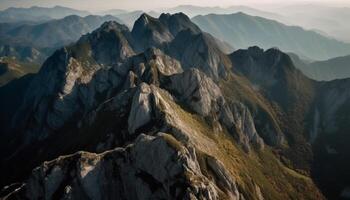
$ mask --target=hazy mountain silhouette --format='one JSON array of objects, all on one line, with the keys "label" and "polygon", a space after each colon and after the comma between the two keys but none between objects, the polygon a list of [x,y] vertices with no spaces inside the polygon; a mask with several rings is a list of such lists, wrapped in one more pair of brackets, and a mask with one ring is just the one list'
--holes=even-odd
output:
[{"label": "hazy mountain silhouette", "polygon": [[237,49],[256,45],[265,48],[276,47],[284,51],[296,53],[315,60],[322,60],[334,57],[346,55],[350,54],[350,44],[331,39],[312,31],[307,31],[299,27],[293,26],[287,26],[276,21],[270,20],[264,18],[251,16],[243,13],[234,13],[236,14],[224,15],[219,15],[213,14],[202,16],[197,16],[192,19],[201,29],[212,34],[213,35],[228,42]]}]

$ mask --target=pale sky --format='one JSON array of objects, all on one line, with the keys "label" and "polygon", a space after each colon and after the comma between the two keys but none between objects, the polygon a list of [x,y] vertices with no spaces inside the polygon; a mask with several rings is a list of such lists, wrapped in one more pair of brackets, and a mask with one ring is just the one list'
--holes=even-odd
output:
[{"label": "pale sky", "polygon": [[334,5],[342,5],[350,6],[350,0],[287,0],[289,1],[281,0],[0,0],[0,8],[1,10],[5,9],[9,7],[24,7],[37,6],[50,7],[58,5],[84,10],[97,11],[111,9],[120,9],[135,10],[139,9],[146,10],[156,10],[159,8],[169,7],[173,7],[179,5],[187,5],[212,6],[216,6],[225,7],[233,5],[247,5],[256,7],[263,6],[267,4],[284,4],[286,1],[288,4],[297,3],[313,3],[317,2],[329,4]]}]

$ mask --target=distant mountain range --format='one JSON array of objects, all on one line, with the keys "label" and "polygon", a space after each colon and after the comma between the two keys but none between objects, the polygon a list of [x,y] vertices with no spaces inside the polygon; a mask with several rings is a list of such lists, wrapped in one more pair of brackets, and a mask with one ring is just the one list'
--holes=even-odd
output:
[{"label": "distant mountain range", "polygon": [[345,56],[333,58],[328,60],[312,62],[305,61],[300,58],[297,55],[293,54],[289,54],[294,63],[297,68],[301,70],[304,74],[311,78],[315,80],[324,81],[328,81],[336,79],[340,79],[349,78],[350,76],[350,56]]},{"label": "distant mountain range", "polygon": [[56,6],[51,8],[32,6],[34,7],[26,8],[9,8],[3,11],[0,11],[0,22],[9,22],[30,21],[47,21],[51,19],[57,19],[65,17],[69,15],[73,15],[86,16],[90,14],[89,12],[69,8],[60,6]]},{"label": "distant mountain range", "polygon": [[71,15],[61,19],[51,20],[47,22],[39,24],[26,24],[14,26],[13,28],[7,28],[8,30],[2,33],[2,37],[13,38],[18,41],[18,40],[23,41],[37,47],[59,47],[69,43],[77,40],[80,36],[89,32],[95,29],[100,26],[103,22],[108,21],[121,21],[117,18],[112,16],[98,16],[90,15],[85,17],[81,17],[76,15]]},{"label": "distant mountain range", "polygon": [[94,14],[103,15],[117,15],[124,14],[129,12],[131,12],[123,9],[112,9],[108,10],[100,11]]},{"label": "distant mountain range", "polygon": [[321,35],[313,31],[308,31],[296,26],[288,26],[273,20],[248,15],[240,12],[235,14],[223,15],[212,14],[203,16],[197,16],[192,19],[201,29],[229,43],[236,48],[245,48],[256,45],[265,48],[276,47],[284,51],[296,53],[314,60],[323,60],[350,54],[350,44],[338,41]]},{"label": "distant mountain range", "polygon": [[76,41],[83,35],[92,31],[107,21],[117,21],[121,23],[119,19],[110,15],[108,16],[98,16],[90,15],[85,17],[81,17],[76,15],[72,15],[59,19],[52,20],[42,23],[0,23],[0,59],[4,60],[3,65],[7,67],[7,73],[0,75],[0,84],[6,83],[14,78],[17,78],[29,72],[36,72],[45,59],[58,48]]},{"label": "distant mountain range", "polygon": [[[286,26],[283,24],[267,19],[274,19],[289,24],[294,24],[292,18],[286,15],[292,15],[293,11],[283,13],[275,12],[269,12],[245,6],[233,6],[225,8],[221,7],[206,7],[187,5],[182,5],[172,8],[163,9],[165,12],[174,13],[181,11],[191,16],[214,13],[223,15],[211,15],[194,17],[193,19],[203,30],[212,34],[218,38],[227,42],[232,46],[236,48],[245,48],[256,45],[265,48],[277,47],[284,51],[297,53],[299,55],[314,60],[324,60],[336,57],[350,54],[349,45],[329,38],[328,32],[315,26],[309,26],[309,28],[314,28],[316,31],[309,31],[296,27]],[[44,45],[57,45],[62,42],[74,41],[83,33],[85,33],[84,29],[92,30],[89,23],[83,25],[82,19],[67,19],[61,23],[67,23],[68,34],[60,33],[51,37],[39,32],[45,27],[36,27],[35,31],[33,26],[42,24],[43,21],[50,21],[49,25],[56,26],[63,26],[58,22],[52,23],[51,19],[59,19],[71,15],[86,16],[91,13],[64,7],[57,6],[50,8],[39,7],[23,8],[10,8],[0,12],[0,21],[7,22],[0,25],[1,40],[27,42],[26,40],[33,41],[37,44]],[[119,9],[112,9],[106,11],[98,12],[98,14],[104,14],[113,15],[116,21],[126,24],[131,29],[134,22],[143,12],[142,10],[130,11]],[[160,14],[151,10],[148,14],[157,18]],[[82,31],[69,31],[75,28],[70,26],[78,26],[82,27]],[[73,20],[80,21],[81,25],[74,25],[70,24]],[[346,9],[342,9],[340,15],[346,18]],[[41,41],[36,41],[35,36],[43,34]],[[11,28],[17,26],[18,29],[11,32],[7,31]],[[243,12],[249,15],[241,14],[231,14],[237,12]],[[3,32],[7,32],[12,37],[7,37]],[[26,34],[30,35],[29,38],[21,37]],[[331,11],[333,18],[338,17]],[[57,40],[58,44],[52,44]],[[23,26],[28,24],[28,28]],[[93,29],[97,27],[93,25]]]},{"label": "distant mountain range", "polygon": [[181,5],[173,8],[165,9],[162,11],[171,13],[178,12],[183,12],[193,17],[197,15],[218,14],[230,14],[238,12],[243,12],[253,16],[257,16],[278,21],[288,25],[300,26],[308,30],[313,30],[325,36],[336,39],[341,41],[350,42],[350,28],[347,24],[350,16],[350,7],[328,6],[323,4],[309,3],[301,3],[299,4],[294,4],[283,6],[274,5],[256,8],[252,7],[244,6],[218,7],[208,7],[188,5]]},{"label": "distant mountain range", "polygon": [[280,6],[269,8],[269,11],[277,14],[284,17],[282,18],[272,18],[280,21],[284,23],[294,24],[300,26],[304,27],[308,29],[314,29],[319,30],[324,33],[332,37],[343,41],[350,42],[350,27],[348,24],[350,16],[350,7],[342,6],[332,6],[323,4],[309,3],[303,3],[301,4],[285,6]]},{"label": "distant mountain range", "polygon": [[[302,5],[280,6],[271,6],[271,8],[257,8],[246,6],[214,7],[210,7],[189,5],[182,5],[170,8],[166,8],[162,9],[158,12],[151,11],[147,12],[152,16],[157,17],[161,12],[168,13],[173,13],[182,12],[191,17],[198,15],[217,14],[230,14],[238,12],[242,12],[254,16],[258,16],[279,21],[285,24],[301,26],[308,30],[313,30],[325,36],[336,38],[336,39],[349,42],[350,40],[349,34],[350,30],[348,26],[346,26],[350,13],[350,8],[342,7],[334,7],[316,4],[300,4]],[[0,12],[0,22],[17,22],[21,21],[32,22],[42,22],[54,19],[62,18],[69,15],[74,15],[85,16],[93,14],[87,11],[78,10],[60,6],[48,8],[35,6],[30,8],[10,8]],[[137,13],[144,12],[139,10],[135,11],[131,11],[120,9],[112,9],[104,11],[96,12],[95,15],[113,15],[119,18],[125,18],[124,22],[129,26],[136,20],[135,15]]]},{"label": "distant mountain range", "polygon": [[189,16],[193,17],[198,15],[217,14],[230,14],[238,12],[242,12],[246,13],[250,15],[263,17],[271,19],[276,19],[283,18],[283,16],[272,12],[268,12],[246,6],[240,6],[220,7],[206,7],[202,6],[186,5],[181,5],[179,6],[171,8],[165,9],[164,8],[164,12],[175,13],[182,12]]},{"label": "distant mountain range", "polygon": [[[187,5],[166,9],[169,13],[180,11],[194,15],[212,13],[227,13],[243,11],[252,15],[241,13],[220,15],[213,14],[202,16],[202,15],[191,18],[201,29],[212,34],[221,40],[216,41],[225,53],[233,52],[233,47],[237,49],[257,45],[265,48],[276,47],[288,52],[293,52],[308,60],[324,60],[345,55],[350,54],[350,45],[323,36],[312,31],[307,31],[297,27],[284,25],[275,21],[259,17],[250,16],[253,15],[262,16],[273,19],[287,20],[281,15],[263,11],[244,6],[234,6],[226,8],[216,7],[203,7]],[[134,26],[134,21],[142,15],[143,11],[139,10],[130,12],[125,10],[115,9],[101,12],[98,14],[111,14],[115,15],[98,16],[94,15],[84,16],[90,13],[85,11],[81,11],[63,7],[57,6],[52,8],[35,7],[27,8],[10,8],[4,11],[0,11],[0,21],[5,16],[19,16],[28,15],[29,17],[18,19],[6,19],[17,22],[5,23],[0,23],[0,56],[10,56],[15,57],[21,62],[40,63],[56,48],[70,43],[75,41],[82,35],[92,31],[101,25],[104,21],[116,21],[120,23],[125,24],[130,28]],[[348,77],[348,73],[339,73],[347,68],[335,66],[338,70],[334,70],[334,61],[331,67],[305,67],[305,64],[298,65],[308,76],[317,80],[330,80],[336,78]],[[37,52],[35,57],[31,57],[28,53],[30,48],[35,49],[30,52]],[[147,14],[154,17],[159,16],[158,13],[152,11]],[[42,22],[41,16],[51,16],[44,19],[50,21]],[[61,19],[51,19],[62,17]]]}]

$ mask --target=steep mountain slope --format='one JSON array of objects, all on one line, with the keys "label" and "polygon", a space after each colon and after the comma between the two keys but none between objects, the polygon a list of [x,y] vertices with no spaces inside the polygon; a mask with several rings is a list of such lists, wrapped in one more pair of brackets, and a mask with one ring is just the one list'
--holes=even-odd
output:
[{"label": "steep mountain slope", "polygon": [[8,132],[10,127],[7,125],[11,124],[11,120],[15,113],[13,111],[17,109],[18,105],[20,105],[22,102],[27,87],[32,80],[34,76],[33,74],[26,74],[17,79],[13,79],[11,82],[0,87],[0,96],[2,97],[2,101],[0,105],[1,110],[0,115],[0,122],[2,133],[0,138],[5,139],[5,137],[4,133]]},{"label": "steep mountain slope", "polygon": [[[190,45],[185,46],[182,40],[187,38],[190,43],[197,41],[188,38],[193,37],[202,38],[202,40],[211,44],[204,47],[201,47],[204,51],[208,49],[219,49],[214,54],[223,54],[221,53],[227,51],[232,48],[228,46],[223,42],[205,33],[202,33],[198,27],[185,15],[182,13],[178,13],[173,15],[167,14],[162,14],[158,19],[150,16],[144,13],[135,23],[132,32],[133,37],[136,38],[140,51],[141,51],[150,46],[167,49],[169,46],[171,50],[165,50],[170,54],[177,56],[182,56],[182,54],[186,55],[185,48],[194,48]],[[181,61],[182,62],[181,58],[177,58]],[[188,59],[191,58],[187,55]],[[200,48],[197,45],[196,48]],[[191,65],[195,65],[193,62]],[[218,61],[217,57],[215,60]],[[185,36],[185,38],[181,37]],[[175,46],[177,47],[170,47]]]},{"label": "steep mountain slope", "polygon": [[196,66],[206,70],[205,72],[211,76],[217,78],[220,76],[224,76],[223,68],[230,68],[230,63],[222,51],[227,51],[229,47],[213,37],[205,33],[202,33],[198,27],[190,21],[188,17],[182,13],[172,15],[163,14],[157,19],[145,14],[142,15],[135,23],[132,32],[133,37],[136,38],[140,51],[142,51],[148,47],[152,46],[165,49],[166,52],[172,56],[178,59],[185,68]]},{"label": "steep mountain slope", "polygon": [[56,19],[63,18],[69,15],[78,15],[83,17],[89,15],[89,13],[90,12],[77,10],[60,6],[56,6],[51,8],[32,6],[34,7],[26,8],[9,8],[3,11],[0,11],[0,22],[9,22],[30,21],[47,21],[51,19]]},{"label": "steep mountain slope", "polygon": [[306,75],[311,78],[315,80],[324,81],[328,81],[336,79],[339,79],[350,78],[350,56],[346,56],[333,58],[328,60],[321,61],[317,61],[309,63],[302,60],[296,55],[292,55],[291,57],[296,64],[295,66],[301,70]]},{"label": "steep mountain slope", "polygon": [[304,122],[311,106],[312,106],[315,93],[315,82],[304,76],[300,71],[296,70],[289,56],[276,49],[270,49],[266,51],[257,47],[252,47],[246,50],[239,50],[231,54],[230,57],[234,66],[233,70],[237,73],[241,74],[249,80],[254,85],[255,90],[259,91],[268,98],[269,102],[278,107],[279,119],[278,118],[279,125],[287,140],[288,146],[282,155],[293,161],[294,167],[301,170],[310,171],[310,166],[312,162],[312,150],[307,139],[307,131],[304,126]]},{"label": "steep mountain slope", "polygon": [[330,199],[340,199],[343,191],[345,191],[349,184],[349,174],[346,172],[350,164],[346,161],[349,156],[349,150],[347,146],[349,139],[346,133],[348,128],[346,124],[350,99],[350,94],[345,88],[349,87],[349,79],[338,80],[329,82],[317,82],[309,79],[296,69],[290,57],[276,49],[272,49],[265,51],[257,47],[253,47],[246,50],[239,50],[230,55],[231,60],[235,67],[233,69],[236,73],[241,74],[250,80],[257,90],[262,91],[267,98],[281,109],[282,115],[281,120],[279,124],[288,142],[288,146],[282,149],[282,156],[289,159],[294,168],[309,171],[321,188]]},{"label": "steep mountain slope", "polygon": [[[308,175],[303,175],[281,163],[272,149],[284,145],[280,140],[267,146],[264,138],[277,138],[279,124],[268,120],[255,123],[260,116],[255,114],[266,115],[274,119],[277,114],[262,92],[254,91],[254,86],[243,77],[232,73],[233,67],[229,58],[219,49],[213,37],[200,31],[196,32],[188,28],[196,25],[181,22],[184,16],[180,14],[172,16],[182,26],[169,27],[174,24],[143,16],[139,20],[148,24],[135,25],[131,32],[125,26],[112,22],[106,23],[90,34],[85,35],[76,43],[58,50],[45,62],[39,73],[35,75],[24,92],[20,108],[16,110],[9,133],[1,135],[1,185],[19,181],[23,183],[4,187],[0,195],[6,199],[17,198],[34,198],[149,199],[319,199],[324,198]],[[135,38],[136,33],[144,33],[148,33],[142,36],[153,38],[152,44],[162,44],[157,48],[137,45],[145,38]],[[187,48],[180,41],[192,41]],[[97,153],[77,152],[83,150]],[[185,60],[185,55],[194,57]],[[33,167],[40,166],[31,173]],[[248,97],[252,97],[248,105]]]},{"label": "steep mountain slope", "polygon": [[195,66],[197,67],[214,79],[217,80],[220,78],[223,78],[227,76],[226,71],[231,67],[231,63],[227,56],[223,52],[220,47],[217,43],[215,38],[210,35],[206,33],[200,33],[198,34],[188,29],[187,30],[181,31],[174,39],[170,45],[170,49],[169,54],[178,59],[182,64],[184,68],[189,68]]},{"label": "steep mountain slope", "polygon": [[250,16],[243,13],[235,13],[237,14],[223,15],[217,15],[213,14],[202,16],[197,16],[192,19],[201,29],[229,43],[237,49],[256,45],[265,48],[276,47],[284,51],[296,53],[315,60],[323,60],[335,57],[347,55],[350,53],[350,44],[345,43],[332,39],[330,39],[312,31],[307,31],[299,27],[291,26],[287,26],[278,22],[259,17]]},{"label": "steep mountain slope", "polygon": [[348,161],[350,149],[348,144],[349,140],[349,128],[347,124],[349,117],[349,110],[350,102],[349,98],[350,94],[347,89],[350,85],[350,79],[344,79],[342,80],[336,80],[329,82],[325,82],[318,87],[320,92],[317,98],[319,99],[313,110],[312,115],[311,135],[314,142],[315,161],[313,176],[319,180],[320,186],[331,198],[336,199],[340,196],[346,199],[349,197],[346,193],[348,187],[350,183],[349,178],[349,170],[350,164]]},{"label": "steep mountain slope", "polygon": [[[298,96],[303,95],[304,90],[312,90],[312,80],[310,80],[299,71],[295,69],[294,64],[288,55],[277,49],[270,49],[266,51],[256,46],[255,47],[251,47],[246,50],[238,50],[231,54],[230,57],[234,64],[233,70],[237,73],[243,74],[246,77],[254,84],[258,86],[257,90],[262,90],[266,93],[267,97],[281,105],[283,105],[284,110],[288,110],[288,107],[294,107],[293,103],[299,104],[295,98]],[[279,98],[284,97],[283,100]],[[284,83],[282,84],[276,84],[278,83]]]},{"label": "steep mountain slope", "polygon": [[139,20],[136,20],[132,30],[132,36],[137,39],[139,44],[140,48],[141,51],[146,49],[147,47],[151,46],[158,47],[162,47],[171,41],[174,37],[174,36],[170,31],[168,28],[167,24],[165,24],[161,21],[146,14],[142,14],[138,19]]}]

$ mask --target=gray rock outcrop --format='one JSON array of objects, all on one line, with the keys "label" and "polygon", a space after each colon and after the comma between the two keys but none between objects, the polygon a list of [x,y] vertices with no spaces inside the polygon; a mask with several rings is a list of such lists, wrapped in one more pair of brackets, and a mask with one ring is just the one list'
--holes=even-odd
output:
[{"label": "gray rock outcrop", "polygon": [[[193,151],[190,151],[172,136],[165,133],[158,133],[157,136],[152,136],[140,135],[135,141],[135,143],[129,145],[125,148],[119,148],[99,154],[80,152],[67,156],[63,156],[51,161],[46,162],[34,170],[32,174],[26,182],[13,192],[7,195],[4,199],[20,199],[24,198],[29,199],[50,199],[54,198],[67,199],[180,199],[204,199],[213,200],[220,199],[218,187],[201,172],[200,166],[196,160],[196,156]],[[229,196],[231,200],[239,199],[239,194],[235,183],[222,166],[215,158],[211,158],[208,164],[217,175],[219,180],[226,188],[230,195]]]}]

